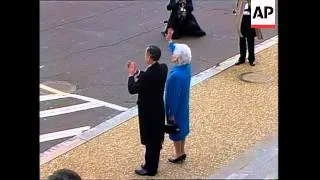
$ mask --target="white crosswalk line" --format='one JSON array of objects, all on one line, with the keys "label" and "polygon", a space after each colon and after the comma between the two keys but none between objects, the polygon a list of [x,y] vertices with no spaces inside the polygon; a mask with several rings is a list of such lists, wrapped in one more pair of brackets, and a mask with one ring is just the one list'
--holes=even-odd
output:
[{"label": "white crosswalk line", "polygon": [[42,84],[40,84],[40,88],[50,92],[53,93],[66,95],[68,94],[61,91],[55,89]]},{"label": "white crosswalk line", "polygon": [[66,95],[54,94],[50,94],[48,95],[44,95],[40,96],[40,102],[43,101],[53,100],[63,98],[67,98],[71,96]]},{"label": "white crosswalk line", "polygon": [[102,106],[103,106],[120,111],[124,111],[128,110],[128,108],[117,105],[110,103],[99,100],[92,98],[75,94],[64,93],[64,92],[58,90],[47,86],[42,84],[40,84],[40,88],[48,91],[52,93],[54,93],[58,95],[62,95],[79,99],[85,101],[96,103],[102,104]]},{"label": "white crosswalk line", "polygon": [[86,102],[88,103],[84,103],[76,105],[75,105],[59,108],[52,109],[48,110],[40,111],[40,118],[48,117],[58,115],[65,114],[69,113],[74,112],[85,110],[98,107],[104,106],[103,104],[95,102]]},{"label": "white crosswalk line", "polygon": [[90,126],[86,126],[84,127],[77,128],[61,131],[40,135],[40,143],[43,142],[59,139],[73,136],[77,135],[81,133],[86,130],[90,129]]},{"label": "white crosswalk line", "polygon": [[110,103],[95,99],[88,97],[83,96],[74,94],[70,94],[69,96],[75,98],[80,99],[84,101],[94,102],[99,103],[106,107],[120,111],[125,111],[129,109],[118,105],[117,105]]}]

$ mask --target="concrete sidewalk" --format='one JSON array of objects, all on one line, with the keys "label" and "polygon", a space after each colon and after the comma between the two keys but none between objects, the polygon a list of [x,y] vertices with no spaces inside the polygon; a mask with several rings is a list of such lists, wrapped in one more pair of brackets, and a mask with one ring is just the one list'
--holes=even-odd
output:
[{"label": "concrete sidewalk", "polygon": [[[186,152],[188,156],[186,162],[178,165],[167,162],[167,158],[171,156],[174,151],[172,143],[167,136],[161,154],[159,172],[154,178],[168,179],[213,178],[215,174],[220,174],[220,178],[226,178],[231,176],[223,176],[221,171],[253,146],[264,141],[269,137],[276,137],[278,124],[277,111],[278,100],[277,93],[278,89],[277,44],[256,54],[257,64],[254,68],[247,63],[239,66],[234,66],[192,87],[190,99],[190,133],[186,142]],[[44,179],[55,170],[62,168],[68,168],[78,172],[85,179],[124,179],[151,178],[134,175],[134,171],[143,161],[144,148],[140,143],[137,117],[135,117],[58,157],[40,166],[40,177]],[[255,72],[272,77],[271,81],[264,83],[250,83],[239,80],[239,75],[248,72]],[[259,178],[277,178],[275,177],[260,177],[247,175],[246,178],[252,177]],[[259,80],[259,77],[252,76],[250,80]],[[253,164],[248,169],[253,172],[254,163],[250,163]],[[257,154],[255,156],[259,158]]]},{"label": "concrete sidewalk", "polygon": [[278,179],[278,135],[266,139],[264,142],[258,143],[241,155],[227,165],[226,167],[218,169],[213,175],[208,178],[213,179]]}]

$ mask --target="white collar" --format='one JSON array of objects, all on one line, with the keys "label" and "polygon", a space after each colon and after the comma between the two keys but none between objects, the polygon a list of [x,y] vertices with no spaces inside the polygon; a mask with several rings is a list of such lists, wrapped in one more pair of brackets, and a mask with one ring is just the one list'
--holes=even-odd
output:
[{"label": "white collar", "polygon": [[148,65],[147,68],[147,69],[156,63],[158,61],[154,61],[153,63]]}]

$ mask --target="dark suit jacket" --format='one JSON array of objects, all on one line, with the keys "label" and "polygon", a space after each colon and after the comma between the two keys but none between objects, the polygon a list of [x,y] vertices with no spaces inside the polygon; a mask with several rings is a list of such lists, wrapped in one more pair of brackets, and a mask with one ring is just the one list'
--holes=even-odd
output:
[{"label": "dark suit jacket", "polygon": [[159,145],[164,138],[165,113],[164,106],[164,88],[166,80],[168,69],[166,64],[160,64],[157,62],[149,67],[144,73],[142,70],[137,78],[139,79],[136,82],[133,76],[129,77],[128,82],[128,89],[130,94],[134,94],[138,93],[138,98],[137,102],[138,108],[139,123],[141,143],[144,145],[150,144],[154,144]]}]

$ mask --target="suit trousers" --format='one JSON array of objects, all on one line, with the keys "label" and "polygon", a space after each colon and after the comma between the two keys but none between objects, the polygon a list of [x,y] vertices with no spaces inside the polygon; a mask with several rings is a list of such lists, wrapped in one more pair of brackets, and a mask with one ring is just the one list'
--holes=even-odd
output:
[{"label": "suit trousers", "polygon": [[248,46],[248,50],[249,54],[248,58],[249,62],[253,62],[255,61],[254,46],[254,37],[249,36],[247,37],[240,37],[240,43],[239,41],[240,49],[240,58],[239,60],[243,62],[245,61],[247,49],[247,44]]},{"label": "suit trousers", "polygon": [[241,33],[243,36],[244,37],[240,37],[239,43],[240,49],[240,57],[239,61],[242,62],[244,62],[246,58],[247,46],[249,55],[248,58],[249,62],[254,62],[255,60],[254,47],[255,33],[255,29],[251,28],[251,20],[249,15],[244,15],[242,20],[241,27]]},{"label": "suit trousers", "polygon": [[145,145],[146,149],[145,156],[145,160],[144,169],[148,171],[150,173],[157,173],[159,162],[161,147],[161,143],[157,144],[147,144]]}]

